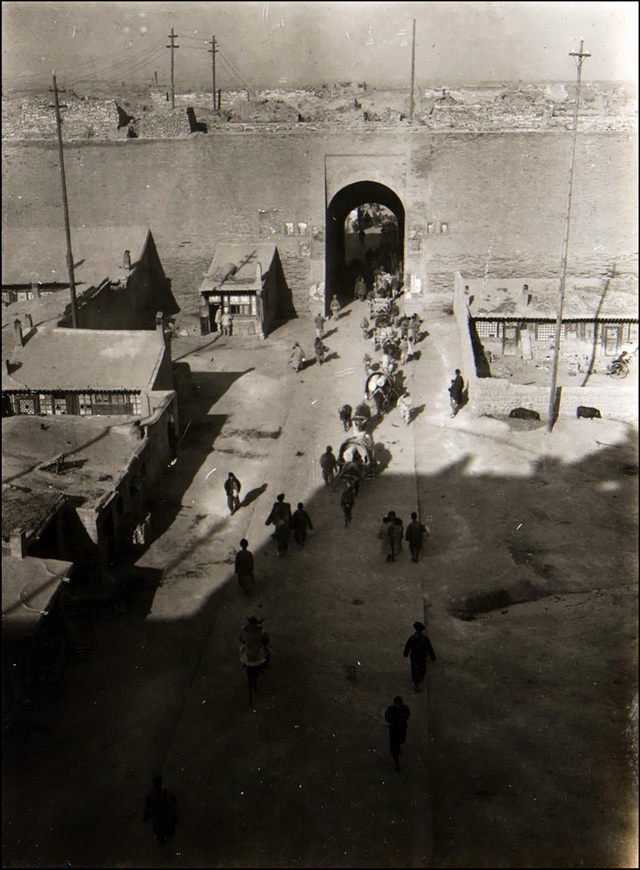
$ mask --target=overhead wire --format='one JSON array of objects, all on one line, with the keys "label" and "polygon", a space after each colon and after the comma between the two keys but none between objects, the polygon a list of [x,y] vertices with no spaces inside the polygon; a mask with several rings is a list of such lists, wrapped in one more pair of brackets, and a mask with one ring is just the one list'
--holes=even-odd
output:
[{"label": "overhead wire", "polygon": [[[131,47],[127,46],[114,52],[89,60],[58,68],[57,74],[62,76],[69,75],[74,75],[81,68],[123,53],[129,51]],[[107,68],[116,67],[121,63],[126,64],[137,59],[145,56],[157,46],[161,42],[158,40],[151,45],[146,47],[140,51],[136,51],[127,58],[107,65]],[[28,80],[41,77],[43,73],[37,72],[16,77],[16,81]]]},{"label": "overhead wire", "polygon": [[229,68],[244,85],[248,89],[255,94],[256,92],[255,88],[244,78],[240,71],[236,68],[234,63],[227,57],[226,53],[222,51],[218,43],[218,47],[219,53],[221,58]]},{"label": "overhead wire", "polygon": [[132,58],[127,61],[94,70],[93,72],[74,80],[65,86],[71,87],[79,83],[98,79],[107,75],[128,75],[143,68],[152,61],[160,57],[164,52],[165,48],[164,44],[150,47],[146,52],[136,58]]}]

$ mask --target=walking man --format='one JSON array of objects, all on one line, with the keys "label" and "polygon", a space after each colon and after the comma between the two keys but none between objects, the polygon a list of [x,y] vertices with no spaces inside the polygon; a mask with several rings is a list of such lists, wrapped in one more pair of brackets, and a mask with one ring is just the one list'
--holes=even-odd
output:
[{"label": "walking man", "polygon": [[401,745],[405,743],[407,731],[407,725],[410,714],[409,708],[405,705],[401,696],[396,696],[392,705],[388,706],[385,712],[385,719],[388,724],[390,745],[390,752],[394,762],[395,771],[400,771],[399,758],[401,751]]},{"label": "walking man", "polygon": [[325,354],[329,349],[322,341],[319,337],[316,337],[314,344],[314,349],[315,355],[319,365],[322,365],[325,359]]},{"label": "walking man", "polygon": [[264,525],[274,524],[275,530],[272,536],[276,540],[277,552],[280,556],[285,554],[288,548],[288,543],[291,526],[291,508],[290,504],[284,501],[285,497],[284,492],[278,495],[270,513]]},{"label": "walking man", "polygon": [[419,561],[422,549],[423,539],[430,534],[429,529],[418,520],[417,512],[411,512],[411,521],[406,528],[405,539],[409,545],[412,561],[416,563]]},{"label": "walking man", "polygon": [[332,318],[337,321],[339,317],[340,309],[341,311],[341,306],[336,296],[333,296],[330,302],[330,309]]},{"label": "walking man", "polygon": [[322,454],[319,461],[321,466],[322,476],[326,486],[331,486],[332,490],[334,478],[337,468],[337,461],[331,446],[327,446],[325,453]]},{"label": "walking man", "polygon": [[222,332],[223,336],[231,336],[232,332],[232,318],[231,314],[227,310],[222,315],[221,320]]},{"label": "walking man", "polygon": [[416,692],[420,691],[420,686],[426,674],[428,656],[433,663],[437,659],[429,638],[424,634],[425,630],[425,625],[420,622],[415,622],[413,626],[414,628],[414,633],[406,642],[403,653],[403,657],[410,657],[410,664],[411,678],[414,684],[414,689]]},{"label": "walking man", "polygon": [[303,503],[297,503],[297,510],[293,513],[291,523],[295,541],[300,547],[304,546],[308,530],[312,530],[313,526],[310,516],[304,509]]},{"label": "walking man", "polygon": [[254,566],[254,558],[252,553],[248,549],[248,541],[243,538],[240,542],[241,549],[237,553],[235,557],[235,571],[237,575],[240,588],[247,595],[251,595],[255,589]]},{"label": "walking man", "polygon": [[398,404],[402,419],[407,426],[410,423],[412,414],[412,402],[410,394],[405,392],[400,398]]},{"label": "walking man", "polygon": [[452,409],[451,418],[455,417],[459,409],[463,396],[464,382],[459,369],[455,369],[455,376],[452,380],[449,388],[451,408]]},{"label": "walking man", "polygon": [[345,526],[346,527],[350,524],[352,517],[352,510],[355,504],[355,495],[353,487],[351,483],[347,483],[341,495],[340,504],[344,512]]},{"label": "walking man", "polygon": [[399,555],[402,550],[402,542],[404,534],[404,528],[403,521],[397,517],[394,511],[390,511],[388,514],[387,534],[390,542],[390,554],[386,560],[394,563],[396,555]]},{"label": "walking man", "polygon": [[227,502],[231,516],[239,509],[240,505],[239,494],[241,489],[241,485],[239,481],[232,472],[229,472],[228,477],[224,484],[224,488],[227,496]]},{"label": "walking man", "polygon": [[144,823],[151,821],[153,832],[162,847],[173,838],[178,819],[177,810],[177,800],[174,793],[169,788],[163,788],[161,775],[153,775],[152,788],[146,797],[143,817]]},{"label": "walking man", "polygon": [[322,339],[324,333],[324,329],[325,321],[324,317],[320,313],[315,316],[314,323],[316,330],[317,338]]},{"label": "walking man", "polygon": [[297,374],[301,370],[305,361],[304,353],[298,342],[296,341],[293,346],[289,362],[289,363]]}]

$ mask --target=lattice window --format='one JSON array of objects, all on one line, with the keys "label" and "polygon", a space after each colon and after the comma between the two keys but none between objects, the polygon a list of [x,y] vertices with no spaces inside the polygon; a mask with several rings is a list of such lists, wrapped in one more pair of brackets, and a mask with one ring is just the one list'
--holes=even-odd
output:
[{"label": "lattice window", "polygon": [[476,330],[479,337],[484,338],[499,337],[500,331],[500,325],[498,322],[480,321],[475,321]]},{"label": "lattice window", "polygon": [[93,414],[92,401],[92,396],[88,393],[84,394],[80,393],[77,397],[78,405],[78,411],[79,415],[84,416],[88,416]]},{"label": "lattice window", "polygon": [[35,415],[36,411],[35,403],[35,399],[30,397],[18,397],[18,413],[22,415]]},{"label": "lattice window", "polygon": [[53,415],[53,402],[51,394],[39,394],[38,398],[39,402],[39,413],[42,415]]},{"label": "lattice window", "polygon": [[[554,340],[556,328],[556,323],[538,323],[536,326],[536,333],[535,331],[536,340],[540,341],[547,340]],[[563,324],[560,331],[560,339],[561,341],[565,339],[565,325]]]}]

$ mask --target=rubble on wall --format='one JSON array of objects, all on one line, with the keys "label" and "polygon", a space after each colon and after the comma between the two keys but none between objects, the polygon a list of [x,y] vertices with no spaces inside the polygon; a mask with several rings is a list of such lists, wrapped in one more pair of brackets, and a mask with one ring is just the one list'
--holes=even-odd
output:
[{"label": "rubble on wall", "polygon": [[[373,125],[395,127],[407,121],[408,97],[406,89],[364,89],[358,85],[344,86],[298,89],[272,88],[251,96],[245,91],[222,91],[221,113],[214,113],[211,92],[190,92],[175,95],[176,107],[172,109],[166,91],[158,88],[128,93],[123,87],[112,88],[113,96],[80,96],[72,92],[66,93],[63,120],[64,139],[121,139],[127,137],[127,130],[119,129],[116,100],[137,120],[133,126],[139,138],[170,138],[190,135],[185,107],[192,106],[211,133],[220,128],[279,132],[309,129],[308,125],[366,129]],[[458,130],[466,132],[495,132],[513,130],[564,130],[572,127],[574,85],[566,83],[499,83],[494,85],[453,88],[425,88],[417,94],[414,121],[417,126],[437,130]],[[635,130],[637,123],[637,96],[635,86],[622,83],[587,83],[584,87],[579,116],[580,129],[584,132],[622,132]],[[55,137],[55,114],[50,107],[50,96],[4,93],[2,108],[2,138],[17,140]]]}]

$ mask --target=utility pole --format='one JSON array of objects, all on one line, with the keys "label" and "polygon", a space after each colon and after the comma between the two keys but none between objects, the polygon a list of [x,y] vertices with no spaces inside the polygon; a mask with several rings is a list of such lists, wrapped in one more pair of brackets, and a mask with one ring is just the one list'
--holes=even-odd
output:
[{"label": "utility pole", "polygon": [[414,18],[413,23],[412,43],[411,62],[411,74],[410,95],[409,118],[412,121],[414,117],[415,101],[414,102],[415,80],[415,53],[416,31],[416,21]]},{"label": "utility pole", "polygon": [[577,137],[578,116],[581,88],[581,80],[583,59],[592,55],[583,51],[585,41],[581,38],[579,52],[569,52],[570,57],[577,57],[577,70],[576,93],[573,118],[573,134],[570,160],[567,206],[560,275],[560,283],[556,324],[554,341],[551,380],[550,389],[547,432],[551,432],[555,422],[557,383],[560,341],[566,280],[571,216],[575,153]]},{"label": "utility pole", "polygon": [[166,38],[170,39],[170,45],[165,46],[171,50],[171,69],[170,73],[171,83],[171,102],[172,108],[175,108],[175,96],[174,73],[174,52],[179,46],[175,45],[174,41],[177,37],[172,26],[171,30],[171,34]]},{"label": "utility pole", "polygon": [[74,270],[74,264],[72,252],[70,224],[63,151],[60,108],[56,77],[54,72],[53,79],[54,108],[55,108],[61,179],[67,250],[66,255],[69,279],[71,299],[72,326],[78,329],[78,316]]},{"label": "utility pole", "polygon": [[[216,60],[215,60],[217,51],[216,44],[216,38],[213,34],[211,42],[211,48],[208,52],[212,54],[212,90],[213,110],[215,114],[217,112],[216,101]],[[219,103],[218,108],[219,110]]]}]

